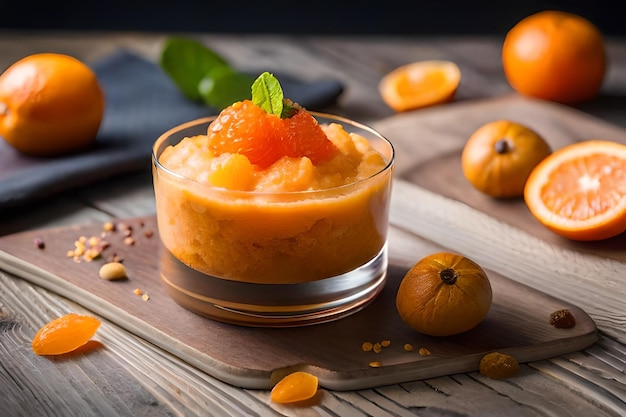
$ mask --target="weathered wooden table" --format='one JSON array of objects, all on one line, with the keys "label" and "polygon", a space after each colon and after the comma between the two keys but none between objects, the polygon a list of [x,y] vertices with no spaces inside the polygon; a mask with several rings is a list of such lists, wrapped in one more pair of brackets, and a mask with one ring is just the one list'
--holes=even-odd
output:
[{"label": "weathered wooden table", "polygon": [[[29,345],[36,330],[49,320],[70,311],[90,313],[85,307],[0,269],[0,388],[3,416],[51,415],[66,416],[250,415],[389,416],[429,415],[434,416],[626,416],[626,282],[625,241],[622,237],[604,243],[601,248],[566,245],[539,231],[527,234],[526,218],[512,223],[491,204],[471,195],[468,202],[454,193],[442,196],[420,183],[420,173],[433,169],[425,165],[431,157],[446,162],[446,155],[462,146],[462,137],[490,117],[519,115],[527,123],[535,121],[552,135],[556,146],[597,133],[622,141],[626,134],[612,124],[626,128],[626,43],[620,39],[607,39],[610,66],[601,97],[574,110],[519,100],[505,81],[500,60],[501,38],[431,38],[246,36],[198,34],[198,38],[241,68],[277,67],[306,79],[330,77],[341,81],[346,87],[337,104],[325,110],[377,126],[396,143],[398,170],[391,215],[394,262],[410,265],[420,254],[443,247],[467,254],[487,268],[583,308],[596,323],[600,339],[582,351],[522,364],[519,376],[506,380],[493,380],[472,372],[353,391],[336,391],[323,388],[318,401],[303,407],[285,407],[270,403],[268,390],[242,389],[215,378],[109,320],[104,320],[96,338],[104,347],[85,354],[51,359],[34,356]],[[56,196],[40,204],[0,212],[0,236],[26,231],[155,215],[150,168],[143,171],[110,179]],[[383,74],[402,63],[426,59],[450,59],[460,66],[463,76],[454,104],[395,117],[378,95],[377,84]],[[46,51],[70,54],[92,63],[123,46],[154,60],[166,35],[137,33],[32,33],[5,32],[0,37],[0,65],[1,69],[27,54]],[[442,138],[421,147],[418,137],[426,135]],[[567,133],[550,118],[581,129]],[[446,186],[445,178],[437,186]]]}]

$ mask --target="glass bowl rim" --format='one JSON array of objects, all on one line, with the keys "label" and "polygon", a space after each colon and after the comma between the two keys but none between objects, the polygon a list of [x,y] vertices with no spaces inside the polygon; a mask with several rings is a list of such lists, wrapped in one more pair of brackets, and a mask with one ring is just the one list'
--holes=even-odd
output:
[{"label": "glass bowl rim", "polygon": [[375,129],[369,126],[342,116],[320,112],[312,111],[306,111],[317,118],[322,118],[336,121],[353,126],[371,133],[389,146],[391,156],[384,167],[368,177],[346,184],[324,189],[293,191],[284,191],[272,192],[258,191],[236,190],[214,186],[191,179],[171,170],[160,163],[156,151],[166,139],[173,134],[182,130],[205,123],[208,125],[220,115],[215,115],[203,117],[187,121],[177,125],[169,129],[160,135],[153,144],[151,154],[153,166],[164,172],[168,175],[172,176],[180,180],[194,183],[203,188],[209,189],[214,192],[220,192],[245,196],[270,196],[275,197],[283,195],[293,196],[298,195],[312,195],[324,193],[332,193],[358,186],[360,184],[367,182],[392,169],[395,162],[395,149],[391,141]]}]

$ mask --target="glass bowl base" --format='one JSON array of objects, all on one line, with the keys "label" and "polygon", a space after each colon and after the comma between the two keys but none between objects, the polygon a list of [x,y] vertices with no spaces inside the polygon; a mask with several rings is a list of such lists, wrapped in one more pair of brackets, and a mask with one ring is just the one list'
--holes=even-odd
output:
[{"label": "glass bowl base", "polygon": [[315,281],[291,284],[263,284],[234,281],[211,276],[193,269],[179,261],[165,248],[161,248],[160,263],[161,279],[173,299],[182,306],[198,314],[220,321],[232,324],[259,327],[291,327],[316,324],[336,320],[354,313],[364,308],[381,292],[386,280],[387,270],[387,249],[386,245],[375,257],[360,267],[344,274]]}]

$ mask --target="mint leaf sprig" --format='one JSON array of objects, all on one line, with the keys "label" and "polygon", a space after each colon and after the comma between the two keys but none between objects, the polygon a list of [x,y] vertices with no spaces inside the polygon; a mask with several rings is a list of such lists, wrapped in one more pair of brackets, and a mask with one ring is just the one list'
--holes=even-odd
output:
[{"label": "mint leaf sprig", "polygon": [[277,78],[272,74],[266,71],[259,75],[252,85],[251,90],[253,103],[265,110],[268,114],[272,114],[284,119],[292,116],[297,112],[299,107],[290,100],[285,99],[282,88]]},{"label": "mint leaf sprig", "polygon": [[254,81],[254,77],[236,70],[220,55],[195,40],[183,37],[171,37],[166,39],[163,45],[159,59],[160,66],[182,93],[190,100],[203,102],[207,105],[221,110],[235,102],[251,98],[251,86]]},{"label": "mint leaf sprig", "polygon": [[213,107],[220,111],[238,101],[250,99],[269,113],[284,118],[291,117],[300,107],[284,97],[282,88],[276,77],[268,72],[261,73],[256,79],[248,74],[237,71],[221,56],[195,40],[183,37],[170,37],[165,40],[159,59],[160,66],[184,95],[191,101],[202,101],[209,106]]}]

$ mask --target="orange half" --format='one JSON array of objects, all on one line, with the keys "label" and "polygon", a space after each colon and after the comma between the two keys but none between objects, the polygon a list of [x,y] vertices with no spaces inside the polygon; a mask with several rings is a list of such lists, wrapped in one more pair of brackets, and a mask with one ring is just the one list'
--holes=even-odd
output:
[{"label": "orange half", "polygon": [[626,230],[626,145],[610,141],[596,140],[589,140],[569,145],[554,152],[537,165],[530,174],[524,189],[524,199],[530,211],[537,220],[554,232],[569,239],[585,241],[600,240],[616,236]]},{"label": "orange half", "polygon": [[379,91],[384,102],[395,111],[400,112],[447,102],[453,98],[461,79],[461,73],[459,67],[451,61],[431,60],[415,62],[399,67],[385,75],[379,83]]}]

